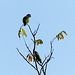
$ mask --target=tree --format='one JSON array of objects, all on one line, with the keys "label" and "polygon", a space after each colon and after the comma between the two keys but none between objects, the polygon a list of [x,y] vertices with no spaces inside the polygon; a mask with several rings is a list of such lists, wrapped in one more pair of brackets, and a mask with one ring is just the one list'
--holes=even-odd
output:
[{"label": "tree", "polygon": [[[31,28],[30,25],[29,26],[27,21],[27,25],[23,25],[20,27],[18,35],[20,39],[21,34],[23,38],[23,40],[28,51],[29,52],[25,58],[24,56],[20,51],[18,48],[16,48],[19,53],[27,63],[37,71],[38,75],[42,75],[41,74],[43,71],[43,75],[46,75],[47,68],[48,64],[52,57],[53,58],[52,56],[53,52],[53,43],[56,38],[57,38],[59,42],[60,39],[64,39],[63,32],[66,36],[68,34],[64,31],[62,31],[57,35],[50,41],[50,53],[45,57],[43,61],[41,61],[41,58],[39,54],[36,50],[36,47],[40,45],[41,44],[43,44],[43,41],[40,39],[36,40],[35,36],[36,36],[37,33],[40,26],[40,23],[37,28],[33,33]],[[31,52],[31,50],[28,46],[24,38],[24,36],[27,37],[27,35],[24,29],[22,27],[24,26],[28,26],[29,29],[31,34],[33,37],[33,39],[31,39],[34,45],[33,48],[33,52]],[[34,62],[36,64],[34,65],[30,62]],[[40,66],[40,69],[38,69],[38,66]],[[34,61],[32,61],[32,60],[33,60]]]}]

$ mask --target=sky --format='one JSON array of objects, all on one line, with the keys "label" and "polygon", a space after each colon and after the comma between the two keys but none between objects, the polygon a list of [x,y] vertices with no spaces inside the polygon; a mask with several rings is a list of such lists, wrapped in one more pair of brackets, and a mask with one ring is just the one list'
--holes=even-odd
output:
[{"label": "sky", "polygon": [[[0,75],[28,75],[33,74],[31,75],[36,75],[37,72],[20,56],[16,49],[17,48],[19,48],[20,52],[25,56],[27,55],[28,51],[27,51],[22,38],[19,39],[18,35],[18,31],[20,27],[23,23],[22,24],[22,19],[25,15],[30,14],[31,14],[32,18],[31,16],[29,24],[31,27],[32,31],[36,30],[37,27],[40,23],[40,27],[36,36],[36,39],[40,39],[39,38],[43,40],[43,44],[36,48],[36,51],[38,51],[42,59],[42,60],[49,54],[50,48],[50,42],[59,32],[63,31],[63,30],[67,32],[68,35],[66,37],[64,34],[64,40],[61,40],[59,41],[56,39],[53,44],[53,50],[54,48],[53,55],[54,59],[50,59],[52,60],[48,63],[47,74],[48,75],[75,75],[75,46],[74,48],[75,40],[75,0],[1,0],[0,3]],[[27,39],[25,36],[25,39],[31,50],[32,52],[33,45],[31,44],[33,44],[31,40],[32,37],[27,26],[24,28],[27,34]],[[34,64],[33,62],[32,64]]]}]

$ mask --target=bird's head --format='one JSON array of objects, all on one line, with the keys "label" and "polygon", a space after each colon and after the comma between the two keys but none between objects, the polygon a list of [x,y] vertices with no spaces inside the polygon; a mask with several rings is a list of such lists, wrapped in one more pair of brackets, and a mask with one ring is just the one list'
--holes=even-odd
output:
[{"label": "bird's head", "polygon": [[31,17],[31,14],[27,14],[28,17]]}]

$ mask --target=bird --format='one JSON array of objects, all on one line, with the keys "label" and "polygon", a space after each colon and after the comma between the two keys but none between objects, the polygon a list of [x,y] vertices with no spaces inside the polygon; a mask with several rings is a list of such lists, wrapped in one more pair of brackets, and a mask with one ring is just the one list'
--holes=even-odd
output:
[{"label": "bird", "polygon": [[36,50],[35,52],[36,60],[40,62],[41,64],[41,58],[38,52]]},{"label": "bird", "polygon": [[24,17],[23,18],[23,23],[25,27],[28,23],[29,23],[31,15],[32,14],[28,14]]}]

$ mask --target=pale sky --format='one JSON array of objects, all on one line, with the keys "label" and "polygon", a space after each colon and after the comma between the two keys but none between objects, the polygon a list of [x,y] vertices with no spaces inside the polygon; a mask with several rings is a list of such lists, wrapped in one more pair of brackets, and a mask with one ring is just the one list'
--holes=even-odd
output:
[{"label": "pale sky", "polygon": [[[23,53],[25,57],[26,55],[28,51],[27,51],[22,38],[19,39],[18,36],[18,31],[20,27],[23,23],[22,24],[22,19],[25,15],[30,14],[31,14],[32,18],[31,16],[29,24],[30,25],[33,31],[37,28],[38,24],[40,24],[40,27],[38,32],[36,36],[36,39],[40,39],[39,38],[43,40],[43,45],[41,45],[35,49],[39,52],[39,53],[42,59],[43,60],[45,56],[47,56],[49,52],[50,48],[50,42],[57,34],[63,30],[67,32],[68,35],[66,37],[64,34],[64,40],[60,40],[59,43],[57,39],[56,39],[53,44],[54,51],[53,53],[53,57],[56,59],[50,59],[52,60],[48,63],[47,74],[48,75],[75,75],[75,47],[74,49],[75,43],[75,0],[1,0],[0,3],[0,36],[1,34],[0,39],[0,75],[32,75],[36,75],[36,71],[19,55],[16,49],[17,48],[19,48],[22,53]],[[28,36],[26,39],[25,37],[25,39],[32,50],[32,43],[31,39],[32,37],[28,29],[28,27],[24,27]],[[32,64],[34,64],[33,62]]]}]

